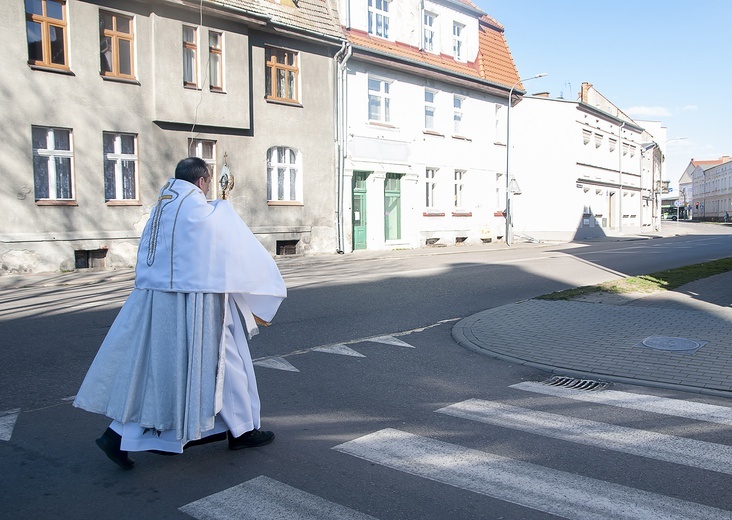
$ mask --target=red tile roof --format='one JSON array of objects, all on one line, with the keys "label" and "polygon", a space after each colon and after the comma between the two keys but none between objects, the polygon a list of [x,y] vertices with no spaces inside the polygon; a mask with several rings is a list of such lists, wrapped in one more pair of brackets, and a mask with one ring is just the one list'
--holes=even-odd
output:
[{"label": "red tile roof", "polygon": [[731,161],[732,161],[732,157],[728,156],[722,156],[721,158],[712,160],[700,160],[690,159],[693,166],[711,167]]},{"label": "red tile roof", "polygon": [[[479,54],[474,62],[460,62],[455,60],[452,55],[431,53],[401,42],[392,41],[373,36],[363,31],[343,28],[347,38],[354,46],[370,50],[388,56],[399,58],[409,62],[471,77],[507,87],[511,87],[520,79],[506,42],[502,26],[490,17],[486,15],[480,19],[479,28]],[[524,90],[519,83],[518,88]]]}]

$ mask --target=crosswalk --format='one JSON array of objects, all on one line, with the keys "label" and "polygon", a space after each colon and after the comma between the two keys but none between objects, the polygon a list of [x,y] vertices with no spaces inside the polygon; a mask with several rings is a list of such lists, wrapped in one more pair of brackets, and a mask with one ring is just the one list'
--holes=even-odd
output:
[{"label": "crosswalk", "polygon": [[[455,443],[452,436],[416,434],[405,429],[383,428],[333,446],[333,451],[396,471],[534,510],[568,519],[731,519],[732,511],[592,477],[556,469]],[[682,475],[686,467],[722,475],[732,475],[732,446],[574,417],[567,413],[553,413],[566,407],[557,407],[551,412],[489,400],[472,398],[439,408],[435,412],[454,421],[455,431],[463,431],[467,420],[475,426],[485,424],[539,436],[544,439],[579,444],[608,453],[617,453],[676,465],[675,473]],[[305,519],[328,518],[373,518],[363,513],[261,475],[236,487],[181,507],[182,511],[195,518],[289,518]],[[519,392],[529,392],[572,403],[590,403],[594,411],[628,409],[693,420],[699,424],[732,426],[732,408],[663,397],[604,389],[593,391],[553,386],[536,382],[523,382],[509,387]]]}]

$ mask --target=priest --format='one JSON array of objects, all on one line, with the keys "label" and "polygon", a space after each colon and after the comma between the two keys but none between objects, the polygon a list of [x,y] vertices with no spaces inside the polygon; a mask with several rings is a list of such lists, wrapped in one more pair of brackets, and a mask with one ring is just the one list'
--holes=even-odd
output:
[{"label": "priest", "polygon": [[227,437],[230,450],[268,445],[274,438],[274,433],[260,429],[260,401],[247,339],[258,333],[258,325],[270,323],[287,293],[276,263],[226,200],[206,201],[212,177],[203,159],[191,157],[179,161],[174,176],[163,187],[140,239],[137,258],[135,286],[107,334],[74,400],[74,406],[107,416],[114,421],[95,442],[115,464],[129,470],[134,464],[129,451],[151,451],[170,454],[181,453],[185,447]]}]

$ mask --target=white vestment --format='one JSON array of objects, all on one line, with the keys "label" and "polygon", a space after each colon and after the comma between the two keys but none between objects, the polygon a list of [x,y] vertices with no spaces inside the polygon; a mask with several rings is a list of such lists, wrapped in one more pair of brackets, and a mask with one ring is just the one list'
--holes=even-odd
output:
[{"label": "white vestment", "polygon": [[114,419],[111,427],[123,436],[121,449],[128,451],[155,449],[180,453],[187,442],[228,430],[235,436],[258,427],[260,406],[255,377],[246,337],[257,333],[254,315],[270,322],[286,294],[284,283],[272,258],[226,201],[207,202],[201,190],[186,181],[171,179],[163,188],[140,240],[134,289],[109,331],[74,401],[73,405]]}]

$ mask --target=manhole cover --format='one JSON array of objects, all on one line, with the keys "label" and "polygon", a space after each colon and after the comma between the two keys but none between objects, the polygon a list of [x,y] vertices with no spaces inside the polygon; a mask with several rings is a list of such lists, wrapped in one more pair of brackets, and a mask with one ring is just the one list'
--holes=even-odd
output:
[{"label": "manhole cover", "polygon": [[701,342],[684,338],[674,337],[652,336],[643,340],[638,346],[659,350],[688,353],[694,352],[707,343],[705,341]]}]

